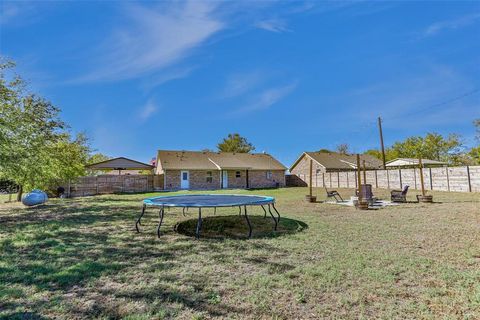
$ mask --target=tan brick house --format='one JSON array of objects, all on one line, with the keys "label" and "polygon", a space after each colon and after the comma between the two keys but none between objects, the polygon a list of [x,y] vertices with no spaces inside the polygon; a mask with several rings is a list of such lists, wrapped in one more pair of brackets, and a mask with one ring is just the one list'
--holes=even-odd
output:
[{"label": "tan brick house", "polygon": [[191,151],[179,151],[159,150],[158,153],[155,173],[158,175],[163,175],[163,189],[168,190],[186,189],[197,190],[201,190],[227,188],[260,188],[281,187],[285,186],[285,173],[286,167],[270,155],[263,153],[234,153]]},{"label": "tan brick house", "polygon": [[[303,152],[299,157],[292,165],[289,170],[292,176],[289,177],[290,181],[296,181],[295,185],[307,185],[310,174],[310,160],[312,164],[312,175],[315,176],[323,173],[345,171],[352,171],[356,170],[356,155],[343,154],[332,152]],[[360,155],[360,161],[363,168],[363,161],[365,161],[365,166],[367,170],[372,169],[378,169],[382,168],[382,161],[370,155],[362,154],[364,155]]]}]

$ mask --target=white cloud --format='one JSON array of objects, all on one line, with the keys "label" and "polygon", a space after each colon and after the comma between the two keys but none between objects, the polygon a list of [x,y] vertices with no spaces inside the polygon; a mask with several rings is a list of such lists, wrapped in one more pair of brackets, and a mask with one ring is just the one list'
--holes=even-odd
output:
[{"label": "white cloud", "polygon": [[270,20],[265,20],[255,23],[255,27],[272,32],[280,33],[285,32],[291,31],[290,29],[289,31],[287,24],[284,20],[280,19],[268,19]]},{"label": "white cloud", "polygon": [[163,71],[159,73],[147,78],[143,83],[143,89],[150,90],[167,82],[188,77],[195,68],[196,67],[186,67],[167,71]]},{"label": "white cloud", "polygon": [[252,71],[250,72],[240,73],[234,74],[229,76],[222,94],[221,93],[222,98],[231,98],[239,96],[246,93],[254,88],[259,85],[262,80],[264,80],[265,76],[262,72],[258,71]]},{"label": "white cloud", "polygon": [[154,102],[153,100],[149,100],[141,109],[139,114],[139,118],[143,121],[145,121],[158,111],[158,107],[157,106]]},{"label": "white cloud", "polygon": [[138,5],[129,5],[126,11],[127,16],[122,22],[122,26],[118,27],[101,47],[100,52],[96,53],[100,58],[96,63],[93,71],[75,81],[76,82],[110,81],[135,78],[146,74],[150,74],[174,65],[187,56],[195,49],[209,39],[216,33],[223,29],[224,24],[213,16],[213,12],[216,7],[214,2],[190,1],[185,3],[163,4],[153,9]]},{"label": "white cloud", "polygon": [[297,86],[297,81],[283,86],[277,87],[273,87],[265,90],[261,92],[255,96],[252,103],[242,108],[238,109],[235,113],[246,113],[254,111],[264,110],[269,108],[280,101],[294,91]]},{"label": "white cloud", "polygon": [[0,24],[4,25],[12,21],[17,18],[23,13],[30,7],[30,5],[26,6],[28,4],[21,2],[14,2],[2,1],[0,4]]},{"label": "white cloud", "polygon": [[480,19],[480,13],[475,13],[460,17],[455,19],[442,21],[434,23],[427,27],[423,32],[423,36],[427,37],[436,35],[442,31],[452,29],[456,29],[470,25],[476,22],[476,20]]}]

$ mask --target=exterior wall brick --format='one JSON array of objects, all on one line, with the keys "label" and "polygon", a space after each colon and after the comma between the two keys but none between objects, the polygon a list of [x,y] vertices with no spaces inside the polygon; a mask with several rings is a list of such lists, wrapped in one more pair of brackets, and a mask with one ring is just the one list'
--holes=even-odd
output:
[{"label": "exterior wall brick", "polygon": [[[272,174],[271,179],[267,179],[267,170],[249,170],[248,174],[249,182],[249,188],[268,188],[277,186],[281,187],[285,187],[285,172],[282,170],[271,170]],[[221,189],[222,170],[212,170],[212,183],[206,182],[207,170],[187,170],[189,173],[189,189],[196,190]],[[228,188],[246,188],[247,184],[246,179],[247,175],[246,170],[227,170],[228,174]],[[179,190],[181,185],[180,178],[181,170],[166,170],[165,177],[165,190]],[[236,171],[240,171],[240,177],[236,178]]]},{"label": "exterior wall brick", "polygon": [[[189,172],[189,189],[216,189],[220,188],[220,170],[185,170]],[[170,190],[174,190],[181,189],[181,170],[167,170],[165,176],[165,189]],[[207,172],[212,172],[212,182],[207,182]]]},{"label": "exterior wall brick", "polygon": [[[246,180],[246,170],[226,170],[228,174],[228,188],[245,188],[247,187]],[[237,172],[240,172],[240,177],[237,178],[236,175]]]},{"label": "exterior wall brick", "polygon": [[249,188],[263,188],[276,187],[278,182],[278,187],[285,187],[285,172],[282,170],[272,170],[271,179],[267,179],[267,170],[253,170],[249,172]]}]

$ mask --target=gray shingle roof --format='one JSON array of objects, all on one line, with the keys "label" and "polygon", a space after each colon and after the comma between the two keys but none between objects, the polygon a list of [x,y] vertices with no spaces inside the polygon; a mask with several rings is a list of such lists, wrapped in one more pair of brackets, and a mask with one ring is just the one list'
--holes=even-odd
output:
[{"label": "gray shingle roof", "polygon": [[[291,171],[305,154],[324,167],[328,170],[351,170],[356,168],[356,155],[347,155],[338,153],[328,152],[304,152],[304,154],[290,167]],[[382,161],[370,155],[364,154],[360,156],[361,165],[363,166],[363,160],[365,160],[365,164],[367,169],[380,169],[382,166]]]},{"label": "gray shingle roof", "polygon": [[185,151],[159,150],[157,160],[159,169],[192,170],[209,170],[232,169],[265,170],[285,170],[287,168],[269,154],[259,153],[252,154],[250,153],[235,153],[213,152],[191,151]]}]

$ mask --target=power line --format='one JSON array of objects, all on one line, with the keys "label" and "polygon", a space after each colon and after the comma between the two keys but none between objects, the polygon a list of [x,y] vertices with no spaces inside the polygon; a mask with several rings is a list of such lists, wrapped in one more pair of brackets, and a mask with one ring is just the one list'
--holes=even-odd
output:
[{"label": "power line", "polygon": [[408,112],[402,115],[397,116],[392,118],[390,117],[385,117],[391,120],[410,115],[414,113],[423,112],[433,108],[443,106],[462,99],[480,92],[480,88],[478,88],[471,91],[467,92],[463,94],[449,99],[429,106],[424,107],[416,108],[410,112]]}]

